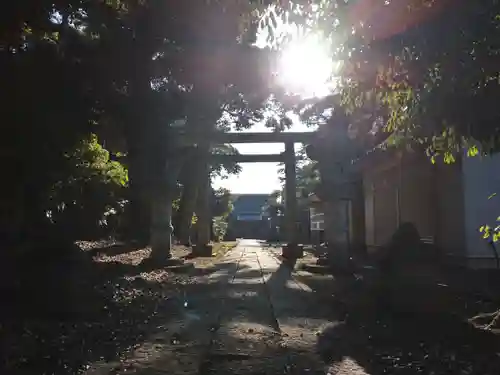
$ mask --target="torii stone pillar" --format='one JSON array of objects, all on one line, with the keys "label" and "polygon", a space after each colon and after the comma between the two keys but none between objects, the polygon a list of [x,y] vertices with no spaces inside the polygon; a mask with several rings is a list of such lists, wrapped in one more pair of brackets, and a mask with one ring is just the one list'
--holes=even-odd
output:
[{"label": "torii stone pillar", "polygon": [[198,188],[198,199],[196,211],[197,219],[196,227],[197,233],[196,245],[194,250],[197,255],[202,256],[212,256],[212,248],[210,244],[211,236],[211,222],[212,218],[210,210],[210,194],[211,190],[210,179],[210,164],[207,155],[199,171],[202,175],[200,178],[200,184]]},{"label": "torii stone pillar", "polygon": [[297,216],[296,175],[296,159],[295,155],[294,142],[289,141],[285,143],[284,161],[285,159],[285,231],[287,244],[283,251],[283,256],[287,258],[296,258],[302,256],[297,241],[297,230],[296,226]]},{"label": "torii stone pillar", "polygon": [[325,222],[325,238],[328,244],[328,255],[329,259],[340,265],[348,262],[351,255],[349,224],[350,217],[349,208],[353,199],[357,199],[355,181],[358,180],[351,161],[357,156],[357,146],[349,134],[349,118],[340,111],[332,117],[329,123],[322,126],[317,133],[317,138],[309,148],[308,156],[317,161],[320,172],[320,184],[318,195],[323,205]]}]

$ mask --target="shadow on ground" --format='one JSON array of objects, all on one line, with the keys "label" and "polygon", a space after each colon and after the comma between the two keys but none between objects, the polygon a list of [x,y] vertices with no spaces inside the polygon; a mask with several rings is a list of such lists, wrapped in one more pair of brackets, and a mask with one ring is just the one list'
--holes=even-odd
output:
[{"label": "shadow on ground", "polygon": [[[287,294],[302,303],[293,310],[285,310],[289,318],[303,318],[307,321],[323,320],[329,322],[327,327],[318,332],[315,346],[306,351],[300,345],[287,347],[288,354],[293,360],[289,368],[295,367],[299,371],[313,371],[314,353],[320,354],[325,366],[340,374],[466,374],[489,375],[497,374],[500,367],[500,338],[498,334],[474,327],[453,310],[438,311],[416,306],[413,313],[406,309],[408,300],[400,300],[398,295],[392,296],[373,294],[373,289],[365,288],[361,282],[348,288],[349,296],[345,296],[338,287],[334,292],[328,286],[335,287],[342,281],[313,275],[299,278],[312,292],[299,288],[287,290]],[[292,269],[288,263],[281,263],[280,267],[272,274],[267,282],[270,289],[280,290],[292,277]],[[408,289],[412,303],[433,304],[431,296],[434,291]],[[260,286],[253,284],[242,284],[237,286],[238,296],[252,297]],[[239,278],[255,279],[261,277],[261,272],[253,270],[239,272]],[[255,369],[244,374],[261,374],[263,369]],[[270,270],[263,269],[264,274]]]},{"label": "shadow on ground", "polygon": [[[462,302],[456,295],[446,297],[457,298],[448,311],[432,306],[434,290],[409,289],[402,298],[399,294],[391,296],[378,294],[371,288],[364,286],[362,282],[341,280],[321,275],[311,275],[305,277],[303,273],[299,279],[315,291],[319,299],[331,306],[331,321],[338,322],[322,332],[318,338],[317,349],[325,362],[340,365],[347,359],[353,361],[368,374],[473,374],[481,375],[496,374],[500,366],[500,335],[475,327],[467,321],[467,316],[459,314],[456,304]],[[347,296],[337,285],[343,283],[347,286]],[[445,293],[455,294],[451,290]]]},{"label": "shadow on ground", "polygon": [[458,319],[449,315],[440,316],[402,315],[365,310],[363,314],[357,313],[348,315],[346,319],[337,325],[322,332],[318,341],[318,349],[326,362],[339,363],[346,358],[352,359],[369,374],[479,374],[496,374],[500,365],[498,337],[491,332],[481,331]]},{"label": "shadow on ground", "polygon": [[[9,375],[78,374],[86,370],[89,364],[98,361],[118,361],[172,319],[177,319],[185,314],[185,302],[198,282],[203,284],[203,278],[215,272],[223,274],[233,268],[235,264],[227,263],[201,268],[195,268],[188,274],[182,275],[170,273],[149,263],[140,263],[148,254],[147,250],[121,246],[103,246],[83,253],[79,248],[51,249],[41,249],[44,255],[33,255],[2,262],[0,289],[3,299],[0,311],[0,348],[0,373]],[[116,257],[129,256],[134,255],[131,262],[115,261]],[[97,262],[92,256],[98,254],[104,256]],[[202,287],[199,293],[211,293]]]},{"label": "shadow on ground", "polygon": [[[237,260],[222,263],[185,275],[174,275],[153,267],[139,264],[125,264],[113,261],[96,262],[88,255],[79,253],[78,257],[45,265],[35,258],[24,262],[20,268],[9,267],[3,275],[10,283],[2,283],[4,301],[0,314],[2,334],[0,339],[2,348],[0,373],[29,375],[50,374],[66,375],[82,373],[91,362],[119,360],[162,328],[170,319],[182,319],[187,309],[194,314],[209,307],[216,313],[219,309],[227,321],[241,321],[238,309],[224,309],[223,304],[257,303],[258,294],[267,292],[258,279],[272,270],[259,271],[240,269],[238,278],[256,281],[224,287],[235,269]],[[500,367],[500,343],[496,335],[474,328],[452,314],[401,314],[384,304],[374,303],[372,296],[365,296],[362,288],[356,291],[358,295],[347,301],[328,291],[335,286],[335,280],[318,279],[301,275],[301,279],[314,293],[300,288],[287,290],[290,296],[303,302],[297,308],[286,310],[287,317],[329,321],[328,327],[316,333],[315,344],[307,350],[292,343],[284,348],[279,340],[273,340],[266,350],[268,361],[273,361],[273,354],[281,356],[286,348],[288,361],[284,372],[307,368],[319,354],[326,366],[339,367],[338,374],[355,374],[341,368],[347,357],[368,374],[497,374]],[[288,288],[286,283],[293,278],[289,264],[283,263],[268,279],[268,289]],[[273,317],[264,315],[251,317],[252,323],[274,330]],[[241,366],[234,374],[266,374],[265,368],[248,366],[244,372]],[[97,252],[108,256],[139,251],[114,248]],[[181,333],[173,332],[179,342],[183,340]],[[247,341],[253,341],[253,332],[248,333]],[[211,322],[205,329],[216,331]],[[234,356],[228,356],[224,361],[232,361]],[[348,302],[366,300],[364,304]],[[153,361],[161,362],[161,356]]]},{"label": "shadow on ground", "polygon": [[[307,298],[311,318],[327,315],[331,324],[319,334],[316,349],[326,364],[332,364],[339,374],[358,374],[359,368],[369,374],[497,374],[500,367],[500,332],[485,331],[470,324],[467,319],[481,311],[490,311],[495,305],[492,300],[474,294],[472,290],[491,289],[492,274],[483,277],[463,278],[464,271],[448,270],[449,286],[431,286],[427,288],[398,285],[392,294],[373,287],[369,280],[352,277],[313,274],[299,271],[293,272],[295,277],[313,291],[314,298]],[[358,370],[349,368],[354,362]],[[347,368],[342,368],[347,361]]]}]

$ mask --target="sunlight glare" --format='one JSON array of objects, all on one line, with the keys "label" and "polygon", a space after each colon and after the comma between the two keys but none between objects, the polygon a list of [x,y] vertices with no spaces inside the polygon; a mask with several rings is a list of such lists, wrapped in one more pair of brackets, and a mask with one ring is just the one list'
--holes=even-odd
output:
[{"label": "sunlight glare", "polygon": [[301,96],[305,98],[318,97],[322,97],[331,93],[335,87],[332,77],[334,70],[334,63],[332,60],[327,43],[319,37],[311,35],[298,41],[292,42],[289,46],[284,49],[279,61],[278,70],[278,76],[281,84],[289,93]]}]

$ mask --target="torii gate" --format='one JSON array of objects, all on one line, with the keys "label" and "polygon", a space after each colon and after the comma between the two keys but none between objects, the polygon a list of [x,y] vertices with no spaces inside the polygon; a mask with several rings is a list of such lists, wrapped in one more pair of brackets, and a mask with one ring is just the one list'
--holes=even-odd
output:
[{"label": "torii gate", "polygon": [[[210,138],[211,143],[225,144],[232,143],[285,143],[285,151],[279,154],[235,155],[209,155],[203,160],[204,168],[200,170],[205,174],[200,187],[200,193],[202,197],[202,203],[198,215],[197,227],[198,231],[196,252],[200,254],[212,253],[209,245],[210,239],[211,218],[209,207],[209,198],[210,184],[209,171],[210,161],[214,158],[229,159],[236,162],[285,162],[285,231],[287,244],[284,250],[285,255],[296,255],[298,248],[295,226],[297,215],[296,177],[296,159],[294,147],[295,143],[310,144],[317,132],[284,132],[282,133],[219,133]],[[153,206],[151,236],[151,246],[159,261],[171,259],[172,229],[171,221],[172,213],[169,197],[170,191],[166,181],[160,190],[157,190],[157,200]]]},{"label": "torii gate", "polygon": [[[293,255],[297,252],[298,248],[296,233],[297,205],[296,186],[296,168],[295,143],[301,143],[306,144],[310,143],[315,135],[315,132],[246,133],[233,133],[221,133],[215,137],[215,142],[220,144],[249,143],[285,143],[285,151],[279,154],[262,154],[250,155],[246,154],[230,155],[213,155],[212,158],[230,159],[235,162],[241,163],[264,162],[284,162],[285,166],[285,235],[287,243],[283,253]],[[198,220],[203,220],[198,225],[199,230],[198,235],[198,240],[196,246],[202,253],[211,251],[208,245],[210,238],[210,215],[206,212],[202,212]],[[209,188],[208,161],[206,171],[207,175],[206,182],[203,187]],[[208,211],[208,204],[203,204],[202,211],[204,207]],[[204,199],[208,201],[208,194],[204,194]]]}]

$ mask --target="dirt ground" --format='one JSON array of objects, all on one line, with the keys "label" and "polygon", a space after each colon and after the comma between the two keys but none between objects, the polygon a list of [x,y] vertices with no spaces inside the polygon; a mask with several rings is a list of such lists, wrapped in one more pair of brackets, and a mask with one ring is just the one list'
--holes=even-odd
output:
[{"label": "dirt ground", "polygon": [[[327,340],[332,349],[326,356],[326,360],[337,364],[353,360],[369,374],[491,374],[500,373],[500,329],[484,330],[485,325],[472,324],[472,319],[483,312],[496,311],[500,306],[500,285],[492,282],[496,277],[473,272],[455,271],[442,276],[447,285],[428,283],[422,286],[397,285],[391,288],[392,294],[381,296],[380,292],[366,285],[368,281],[361,278],[347,278],[341,275],[316,274],[301,270],[303,264],[315,264],[317,253],[306,251],[303,258],[298,261],[294,274],[297,279],[309,286],[322,301],[331,307],[331,320],[338,319],[339,324],[333,329],[323,331],[320,337]],[[268,248],[279,258],[281,251],[277,246]],[[338,373],[358,374],[354,371]]]},{"label": "dirt ground", "polygon": [[140,263],[150,255],[150,248],[140,248],[108,241],[80,242],[76,248],[65,252],[73,254],[66,259],[59,259],[51,264],[38,258],[4,270],[1,287],[4,302],[0,311],[0,373],[9,375],[80,374],[87,370],[90,363],[101,361],[118,361],[141,344],[144,339],[184,308],[184,289],[191,284],[195,284],[215,270],[216,263],[237,243],[214,244],[214,258],[191,258],[189,249],[179,246],[174,247],[173,255],[196,265],[191,274],[175,274],[162,269],[147,269]]},{"label": "dirt ground", "polygon": [[[281,263],[279,247],[262,247],[262,243],[246,242],[235,248],[235,243],[217,245],[212,258],[193,258],[187,248],[175,247],[173,255],[195,265],[188,274],[178,274],[141,264],[151,250],[104,242],[80,243],[77,255],[51,266],[35,259],[23,267],[22,274],[4,272],[4,279],[21,280],[1,289],[4,300],[0,314],[0,373],[12,375],[93,375],[222,374],[333,374],[343,375],[414,374],[453,374],[496,375],[500,373],[500,343],[498,334],[470,325],[467,319],[475,314],[496,307],[495,302],[466,293],[446,292],[455,301],[447,311],[424,313],[414,305],[430,305],[429,290],[410,290],[406,292],[414,306],[402,308],[389,299],[374,295],[373,290],[339,277],[309,273]],[[309,253],[301,262],[313,262],[315,257]]]}]

